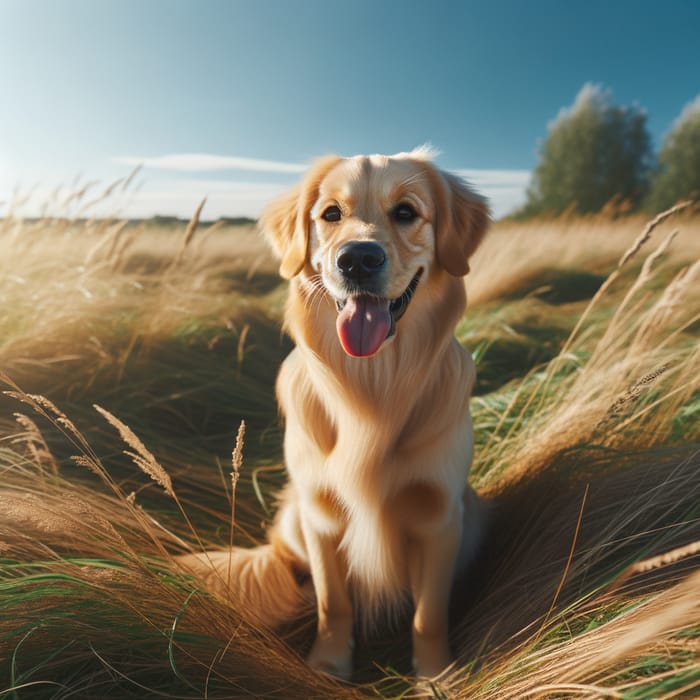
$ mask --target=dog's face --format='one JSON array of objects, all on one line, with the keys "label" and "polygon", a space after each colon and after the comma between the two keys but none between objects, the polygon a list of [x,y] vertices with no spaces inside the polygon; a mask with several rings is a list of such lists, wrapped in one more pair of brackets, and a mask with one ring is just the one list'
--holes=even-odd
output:
[{"label": "dog's face", "polygon": [[288,279],[300,275],[317,289],[320,284],[337,308],[336,328],[340,342],[349,356],[372,357],[397,331],[397,322],[407,313],[416,290],[430,277],[440,273],[461,276],[468,271],[467,261],[485,233],[488,223],[488,210],[483,200],[456,177],[439,171],[419,152],[392,156],[360,156],[344,159],[331,156],[316,164],[296,189],[269,207],[261,219],[262,227],[281,258],[281,274]]}]

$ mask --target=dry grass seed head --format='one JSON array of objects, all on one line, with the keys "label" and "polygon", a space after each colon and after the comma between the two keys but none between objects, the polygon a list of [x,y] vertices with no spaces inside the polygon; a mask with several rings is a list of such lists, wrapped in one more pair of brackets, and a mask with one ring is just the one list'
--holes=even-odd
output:
[{"label": "dry grass seed head", "polygon": [[652,269],[656,262],[666,254],[672,242],[679,232],[677,228],[646,258],[636,279],[629,288],[622,301],[618,304],[613,317],[608,324],[594,354],[599,361],[606,362],[604,352],[617,342],[626,342],[624,329],[628,329],[630,324],[638,317],[640,310],[638,304],[628,308],[629,303],[652,277]]},{"label": "dry grass seed head", "polygon": [[129,222],[126,220],[116,222],[116,223],[101,236],[86,255],[83,263],[86,268],[90,266],[97,258],[99,253],[108,248],[104,256],[107,260],[111,258],[119,242],[122,233]]},{"label": "dry grass seed head", "polygon": [[655,218],[648,222],[645,228],[633,244],[623,255],[618,263],[618,269],[623,267],[629,260],[633,258],[650,237],[654,229],[662,222],[674,214],[677,213],[690,206],[693,202],[689,199],[688,201],[680,202],[672,207],[658,214]]},{"label": "dry grass seed head", "polygon": [[48,466],[54,475],[58,474],[59,467],[42,434],[35,422],[23,413],[14,413],[15,420],[26,431],[22,434],[17,436],[13,441],[14,443],[21,442],[25,444],[30,456],[39,467]]},{"label": "dry grass seed head", "polygon": [[670,365],[666,364],[647,374],[637,381],[612,403],[605,416],[596,428],[599,429],[606,423],[614,420],[620,417],[627,405],[635,401],[641,396],[643,388],[653,382],[668,370]]},{"label": "dry grass seed head", "polygon": [[656,346],[658,337],[674,330],[682,322],[678,315],[685,316],[688,308],[685,302],[687,293],[691,292],[691,284],[700,269],[700,259],[692,265],[681,270],[666,288],[658,300],[642,319],[638,330],[629,348],[630,352],[638,352],[640,346]]},{"label": "dry grass seed head", "polygon": [[134,168],[124,181],[121,190],[126,191],[129,187],[135,178],[143,168],[142,163]]},{"label": "dry grass seed head", "polygon": [[199,223],[199,219],[208,197],[204,197],[198,206],[195,212],[187,225],[180,250],[175,257],[173,261],[172,267],[176,267],[180,262],[197,229]]},{"label": "dry grass seed head", "polygon": [[43,415],[60,428],[65,429],[84,447],[89,448],[88,444],[84,437],[70,419],[50,400],[43,395],[35,394],[29,394],[23,391],[6,375],[0,372],[0,380],[14,387],[16,391],[8,391],[2,392],[7,396],[14,398],[32,407],[39,413]]},{"label": "dry grass seed head", "polygon": [[[245,430],[245,421],[241,420],[237,433],[235,445],[232,454],[232,461],[231,484],[232,489],[231,496],[230,538],[229,545],[233,548],[233,543],[235,527],[235,514],[236,492],[237,486],[240,476],[240,472],[243,462],[243,453]],[[228,572],[228,576],[227,580],[230,581],[231,571],[231,562],[229,557]]]},{"label": "dry grass seed head", "polygon": [[620,259],[616,268],[605,280],[596,292],[580,317],[564,345],[562,352],[567,352],[572,346],[574,339],[577,338],[584,323],[593,309],[620,275],[621,270],[638,252],[649,239],[654,229],[667,218],[690,205],[692,202],[688,201],[680,203],[656,216],[653,220],[649,221],[642,232],[634,242],[625,252]]},{"label": "dry grass seed head", "polygon": [[244,420],[241,420],[237,433],[235,445],[232,455],[232,464],[233,472],[236,476],[236,481],[238,480],[238,476],[243,463],[243,450],[246,425]]},{"label": "dry grass seed head", "polygon": [[94,408],[99,413],[118,431],[121,437],[136,452],[124,451],[134,462],[138,467],[163,488],[168,495],[175,499],[175,495],[170,477],[152,454],[130,428],[108,411],[95,404]]},{"label": "dry grass seed head", "polygon": [[644,282],[650,278],[652,269],[653,267],[659,259],[666,255],[673,241],[681,231],[678,229],[674,229],[661,243],[654,252],[649,255],[644,261],[640,275],[641,282]]},{"label": "dry grass seed head", "polygon": [[623,571],[614,582],[608,592],[611,592],[620,588],[633,575],[645,573],[677,563],[700,554],[700,540],[698,540],[653,557],[636,562]]},{"label": "dry grass seed head", "polygon": [[52,413],[56,419],[58,423],[64,426],[72,433],[78,437],[80,434],[76,427],[72,422],[53,402],[43,395],[35,394],[26,394],[30,399],[38,405]]},{"label": "dry grass seed head", "polygon": [[108,257],[111,261],[111,268],[112,272],[116,272],[121,268],[126,252],[140,233],[142,233],[145,227],[141,225],[127,234],[115,238]]},{"label": "dry grass seed head", "polygon": [[204,197],[198,206],[187,226],[183,240],[182,247],[183,251],[188,246],[196,231],[198,226],[201,213],[207,201],[207,197]]},{"label": "dry grass seed head", "polygon": [[97,463],[91,458],[85,455],[73,455],[70,459],[77,465],[88,469],[97,475],[101,477],[103,476],[103,471]]}]

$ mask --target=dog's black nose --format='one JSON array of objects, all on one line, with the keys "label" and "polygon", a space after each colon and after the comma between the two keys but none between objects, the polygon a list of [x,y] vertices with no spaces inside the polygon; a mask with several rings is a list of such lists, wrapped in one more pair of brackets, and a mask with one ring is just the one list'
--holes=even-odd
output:
[{"label": "dog's black nose", "polygon": [[374,276],[382,271],[386,262],[386,255],[382,247],[377,243],[362,241],[364,242],[348,242],[339,249],[336,256],[336,265],[345,277],[357,280]]}]

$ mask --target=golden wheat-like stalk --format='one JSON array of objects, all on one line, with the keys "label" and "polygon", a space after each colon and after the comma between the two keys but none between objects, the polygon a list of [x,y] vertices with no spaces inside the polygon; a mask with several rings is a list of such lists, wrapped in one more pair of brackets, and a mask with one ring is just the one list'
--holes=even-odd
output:
[{"label": "golden wheat-like stalk", "polygon": [[160,485],[168,495],[175,499],[171,478],[148,449],[129,427],[104,408],[94,403],[95,410],[103,416],[107,422],[117,429],[121,437],[134,451],[124,451],[141,470],[149,476],[152,480]]},{"label": "golden wheat-like stalk", "polygon": [[180,249],[175,257],[171,266],[171,269],[175,268],[181,261],[190,243],[194,236],[198,226],[201,213],[207,201],[207,197],[204,197],[191,218],[186,228]]},{"label": "golden wheat-like stalk", "polygon": [[648,256],[643,265],[640,275],[640,279],[644,282],[648,280],[651,276],[651,271],[653,267],[661,257],[665,256],[670,248],[671,244],[680,232],[680,229],[674,229],[662,242],[653,253]]},{"label": "golden wheat-like stalk", "polygon": [[58,475],[59,467],[41,432],[35,422],[25,414],[19,413],[14,413],[15,420],[24,429],[24,433],[13,440],[14,443],[22,441],[25,444],[30,456],[39,467],[48,466],[54,475]]},{"label": "golden wheat-like stalk", "polygon": [[[235,446],[232,453],[232,461],[231,484],[232,489],[231,498],[230,540],[229,545],[232,551],[233,546],[235,526],[235,512],[236,492],[237,486],[240,476],[240,472],[243,462],[243,450],[246,425],[244,420],[241,420],[238,430],[236,438]],[[231,556],[229,556],[227,578],[227,583],[230,587],[231,579]]]},{"label": "golden wheat-like stalk", "polygon": [[118,243],[122,233],[129,222],[125,220],[114,223],[112,227],[108,229],[106,233],[102,235],[91,249],[87,253],[84,260],[84,266],[89,267],[92,263],[103,250],[108,248],[105,258],[110,259]]},{"label": "golden wheat-like stalk", "polygon": [[644,285],[652,278],[652,271],[657,262],[666,255],[672,242],[680,231],[675,228],[645,260],[635,282],[630,286],[623,299],[617,307],[614,316],[608,325],[597,348],[610,348],[609,341],[616,337],[622,336],[621,330],[627,326],[635,313],[639,313],[639,307],[634,305],[631,309],[627,309],[630,302]]},{"label": "golden wheat-like stalk", "polygon": [[111,269],[114,273],[121,267],[126,251],[136,239],[143,231],[145,227],[142,224],[135,229],[124,235],[121,235],[115,239],[110,249],[108,256],[111,261]]},{"label": "golden wheat-like stalk", "polygon": [[191,241],[197,229],[201,213],[207,201],[207,197],[204,197],[198,206],[194,214],[190,220],[186,229],[182,245],[182,253],[185,250]]},{"label": "golden wheat-like stalk", "polygon": [[103,472],[100,467],[93,459],[86,455],[73,455],[69,458],[77,465],[88,469],[97,475],[102,476]]},{"label": "golden wheat-like stalk", "polygon": [[28,397],[39,406],[47,410],[54,415],[58,423],[68,429],[71,433],[77,437],[82,437],[77,428],[64,412],[59,409],[52,401],[43,395],[35,394],[27,394]]},{"label": "golden wheat-like stalk", "polygon": [[590,313],[597,303],[619,276],[622,269],[629,261],[633,259],[642,247],[650,238],[652,233],[657,226],[668,218],[691,205],[693,201],[684,201],[660,213],[646,225],[642,232],[629,248],[625,251],[618,262],[617,267],[606,279],[596,292],[576,324],[562,350],[562,354],[569,350],[573,341],[577,337],[580,330]]},{"label": "golden wheat-like stalk", "polygon": [[632,564],[623,571],[615,580],[609,590],[610,593],[618,589],[634,575],[645,573],[674,564],[700,554],[700,540],[699,540],[652,557],[641,560]]},{"label": "golden wheat-like stalk", "polygon": [[235,480],[237,483],[240,471],[243,461],[243,450],[246,425],[244,420],[241,420],[237,433],[235,445],[232,455],[232,469],[233,467],[232,478],[235,474]]},{"label": "golden wheat-like stalk", "polygon": [[654,338],[659,336],[659,331],[668,326],[677,312],[685,310],[685,295],[700,270],[700,259],[692,265],[681,269],[664,291],[662,295],[645,317],[644,322],[640,327],[630,346],[630,351],[634,352],[638,346],[652,342]]},{"label": "golden wheat-like stalk", "polygon": [[223,220],[219,220],[214,223],[206,228],[197,238],[195,242],[197,247],[198,253],[202,251],[206,242],[209,240],[213,233],[222,229],[227,223]]},{"label": "golden wheat-like stalk", "polygon": [[143,164],[138,164],[127,177],[124,181],[120,191],[126,191],[130,186],[133,181],[143,168]]},{"label": "golden wheat-like stalk", "polygon": [[644,388],[654,382],[669,369],[669,364],[665,364],[655,370],[645,375],[626,390],[622,395],[615,399],[606,413],[596,427],[596,431],[602,429],[607,423],[619,419],[627,406],[638,399],[641,395]]},{"label": "golden wheat-like stalk", "polygon": [[678,203],[672,207],[658,214],[654,219],[650,220],[642,232],[629,249],[623,254],[618,263],[618,269],[623,267],[630,259],[632,259],[641,248],[649,239],[653,231],[658,225],[671,216],[689,207],[693,203],[692,199]]}]

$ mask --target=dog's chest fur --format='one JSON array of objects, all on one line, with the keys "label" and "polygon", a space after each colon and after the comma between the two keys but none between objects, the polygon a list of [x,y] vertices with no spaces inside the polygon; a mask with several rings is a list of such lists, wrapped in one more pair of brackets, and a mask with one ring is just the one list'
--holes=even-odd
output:
[{"label": "dog's chest fur", "polygon": [[460,505],[471,459],[471,433],[468,398],[475,374],[471,358],[454,339],[430,352],[411,353],[402,348],[398,338],[370,361],[346,357],[333,336],[322,349],[323,338],[316,337],[317,346],[311,350],[300,337],[296,348],[283,364],[278,383],[278,400],[286,417],[285,454],[289,474],[306,511],[318,530],[337,536],[350,576],[363,589],[363,595],[383,596],[379,605],[396,598],[407,581],[404,552],[410,544],[412,528],[436,526]]}]

